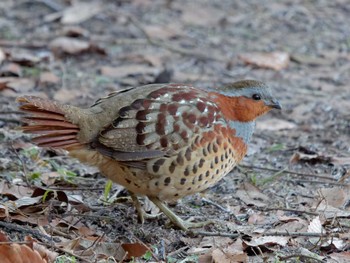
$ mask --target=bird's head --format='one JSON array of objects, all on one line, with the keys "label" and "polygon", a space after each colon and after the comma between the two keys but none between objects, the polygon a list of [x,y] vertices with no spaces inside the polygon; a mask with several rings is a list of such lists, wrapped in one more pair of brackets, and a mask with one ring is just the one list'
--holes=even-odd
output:
[{"label": "bird's head", "polygon": [[227,85],[220,89],[220,93],[224,95],[218,95],[215,100],[220,107],[222,111],[226,117],[232,120],[244,122],[254,121],[258,117],[266,113],[272,109],[281,109],[281,106],[277,99],[273,96],[269,87],[264,83],[259,81],[253,80],[244,80],[236,82]]}]

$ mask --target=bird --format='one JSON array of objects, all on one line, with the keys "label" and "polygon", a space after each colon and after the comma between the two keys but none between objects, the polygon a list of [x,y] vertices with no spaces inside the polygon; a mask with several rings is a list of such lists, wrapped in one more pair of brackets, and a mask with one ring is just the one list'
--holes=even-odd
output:
[{"label": "bird", "polygon": [[89,108],[81,108],[34,96],[25,95],[17,98],[19,109],[26,113],[21,129],[26,133],[36,134],[31,141],[40,147],[59,148],[68,151],[69,155],[88,165],[97,167],[104,176],[127,189],[133,201],[139,218],[142,222],[147,215],[143,210],[138,199],[139,196],[146,196],[168,217],[173,224],[183,230],[199,227],[211,222],[190,222],[179,217],[167,206],[167,202],[173,202],[186,196],[200,192],[214,185],[234,168],[245,156],[255,127],[256,119],[273,109],[281,109],[281,105],[273,95],[269,86],[263,82],[256,80],[240,80],[217,88],[207,89],[197,88],[190,84],[151,84],[114,91],[107,96],[99,99]]}]

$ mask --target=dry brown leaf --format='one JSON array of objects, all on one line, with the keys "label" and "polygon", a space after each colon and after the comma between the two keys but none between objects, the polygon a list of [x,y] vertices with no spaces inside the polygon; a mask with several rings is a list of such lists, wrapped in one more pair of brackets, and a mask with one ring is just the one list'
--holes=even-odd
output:
[{"label": "dry brown leaf", "polygon": [[0,76],[3,77],[18,77],[22,76],[22,70],[20,66],[18,64],[14,63],[9,63],[0,68]]},{"label": "dry brown leaf", "polygon": [[[3,263],[47,263],[47,261],[43,258],[41,256],[38,251],[32,249],[34,243],[30,240],[25,240],[30,242],[29,246],[25,244],[20,245],[20,244],[13,243],[9,244],[0,244],[0,262]],[[5,234],[6,233],[1,232],[0,233],[0,241],[3,242],[10,242]]]},{"label": "dry brown leaf", "polygon": [[149,250],[144,244],[138,243],[125,243],[121,245],[124,250],[128,253],[126,257],[126,259],[130,259],[134,257],[134,258],[141,257]]},{"label": "dry brown leaf", "polygon": [[9,56],[9,60],[16,63],[21,65],[22,66],[26,66],[31,67],[35,65],[41,61],[41,58],[33,54],[26,50],[15,50],[11,52]]},{"label": "dry brown leaf", "polygon": [[61,22],[63,24],[78,24],[83,22],[91,18],[102,11],[102,7],[100,2],[89,2],[91,3],[74,1],[72,6],[64,10],[62,15]]},{"label": "dry brown leaf", "polygon": [[50,72],[42,72],[40,75],[40,83],[45,84],[57,84],[60,80],[54,73]]},{"label": "dry brown leaf", "polygon": [[349,203],[350,199],[350,187],[348,186],[349,187],[344,187],[322,188],[318,191],[320,194],[320,198],[324,198],[327,202],[327,204],[333,207],[339,208],[343,208]]},{"label": "dry brown leaf", "polygon": [[264,119],[258,122],[257,123],[257,129],[263,130],[274,131],[285,130],[294,129],[298,126],[296,124],[288,121],[275,118],[267,118],[269,119]]},{"label": "dry brown leaf", "polygon": [[237,190],[235,195],[241,199],[245,204],[249,205],[253,205],[259,207],[264,207],[270,201],[269,197],[264,194],[256,187],[251,184],[247,183],[245,183]]},{"label": "dry brown leaf", "polygon": [[67,89],[63,88],[59,90],[58,90],[55,94],[53,98],[58,101],[63,102],[67,102],[75,100],[77,98],[82,95],[82,90],[76,89]]},{"label": "dry brown leaf", "polygon": [[3,180],[1,181],[0,182],[0,194],[3,195],[7,196],[9,199],[13,200],[14,198],[17,199],[21,198],[25,196],[28,197],[32,195],[33,191],[31,188],[23,186],[6,183],[7,182]]},{"label": "dry brown leaf", "polygon": [[233,243],[224,248],[219,249],[215,249],[212,253],[213,262],[218,263],[225,263],[244,262],[248,262],[248,256],[243,250],[242,240],[238,239]]},{"label": "dry brown leaf", "polygon": [[262,224],[266,222],[266,216],[265,216],[260,213],[261,214],[255,213],[251,215],[250,215],[248,219],[248,224],[252,224],[256,225],[258,224]]},{"label": "dry brown leaf", "polygon": [[232,239],[227,237],[214,236],[212,237],[203,237],[203,238],[199,245],[195,247],[192,247],[186,252],[190,255],[197,255],[207,253],[210,251],[214,250],[216,248],[221,248],[226,247],[230,244],[232,244]]},{"label": "dry brown leaf", "polygon": [[248,256],[244,252],[236,253],[230,252],[232,251],[224,252],[223,250],[219,249],[215,249],[212,253],[212,257],[213,263],[226,263],[243,262],[247,262],[248,260]]},{"label": "dry brown leaf", "polygon": [[265,53],[256,52],[258,53],[247,53],[239,55],[239,57],[244,63],[253,65],[259,67],[264,68],[268,68],[276,70],[281,70],[287,67],[289,63],[290,59],[289,54],[285,52],[283,52],[275,51],[277,52]]},{"label": "dry brown leaf", "polygon": [[56,252],[50,250],[46,247],[42,245],[38,244],[38,243],[36,240],[29,236],[26,236],[25,238],[25,242],[26,241],[32,242],[31,243],[30,249],[31,248],[36,251],[40,254],[41,258],[45,259],[48,262],[54,262],[57,257],[59,254]]},{"label": "dry brown leaf", "polygon": [[244,241],[246,240],[242,241],[248,246],[254,247],[261,246],[279,245],[283,247],[286,246],[287,243],[290,237],[278,236],[264,236],[260,237],[256,237],[254,238],[250,241]]},{"label": "dry brown leaf", "polygon": [[91,44],[87,41],[69,37],[58,37],[50,42],[49,47],[54,53],[58,55],[62,53],[66,53],[71,55],[75,55],[80,54],[89,50]]},{"label": "dry brown leaf", "polygon": [[2,78],[0,78],[0,91],[2,91],[1,95],[11,97],[20,95],[17,93],[27,93],[31,91],[32,91],[35,86],[36,85],[34,80],[26,78],[6,77]]},{"label": "dry brown leaf", "polygon": [[123,66],[116,67],[102,66],[100,70],[102,75],[114,78],[122,78],[122,77],[139,75],[148,74],[155,74],[157,70],[155,68],[144,65],[127,65]]}]

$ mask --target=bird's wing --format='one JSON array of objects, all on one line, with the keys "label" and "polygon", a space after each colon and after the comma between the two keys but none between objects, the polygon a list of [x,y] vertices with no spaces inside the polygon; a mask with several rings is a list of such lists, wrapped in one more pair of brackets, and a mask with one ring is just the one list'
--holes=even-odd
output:
[{"label": "bird's wing", "polygon": [[135,100],[127,106],[120,109],[117,117],[105,128],[100,133],[92,145],[97,151],[118,161],[135,163],[157,157],[174,155],[184,147],[189,145],[196,135],[212,129],[214,124],[224,122],[217,105],[208,97],[208,93],[194,88],[178,84],[170,84],[170,85],[154,90],[148,94],[144,94],[143,98]]}]

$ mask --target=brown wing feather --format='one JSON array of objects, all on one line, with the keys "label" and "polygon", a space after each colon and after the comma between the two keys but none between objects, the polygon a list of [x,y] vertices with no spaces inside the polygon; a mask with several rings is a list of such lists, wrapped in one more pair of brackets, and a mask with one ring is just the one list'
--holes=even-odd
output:
[{"label": "brown wing feather", "polygon": [[[212,129],[213,124],[222,121],[215,104],[207,97],[207,93],[187,86],[175,85],[170,85],[153,91],[143,98],[134,101],[129,105],[119,110],[119,117],[115,119],[112,123],[101,132],[93,146],[99,152],[119,161],[128,162],[135,162],[136,166],[143,162],[152,158],[175,155],[193,139],[199,131],[204,131]],[[217,116],[213,115],[217,112]]]}]

